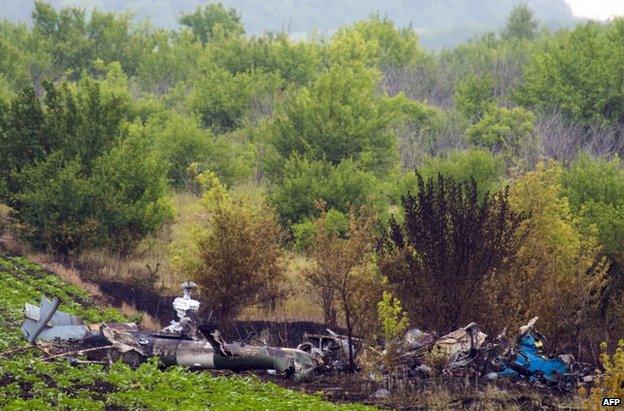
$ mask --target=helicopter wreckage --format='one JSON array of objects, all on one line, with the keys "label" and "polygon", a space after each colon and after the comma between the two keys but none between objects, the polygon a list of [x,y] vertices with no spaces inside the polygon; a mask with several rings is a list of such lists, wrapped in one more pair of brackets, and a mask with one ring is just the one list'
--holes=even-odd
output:
[{"label": "helicopter wreckage", "polygon": [[[182,283],[183,295],[172,302],[177,318],[160,331],[143,331],[134,323],[116,323],[86,324],[78,317],[57,310],[61,302],[56,296],[51,300],[43,297],[39,306],[25,304],[22,332],[29,343],[51,354],[40,342],[59,351],[47,358],[65,357],[76,363],[84,362],[76,357],[86,355],[90,362],[111,363],[118,360],[135,366],[154,356],[165,366],[177,365],[195,369],[207,369],[241,371],[246,370],[267,370],[302,382],[319,374],[347,371],[349,367],[349,347],[347,338],[328,329],[328,334],[305,334],[303,342],[296,348],[273,347],[225,341],[218,329],[214,328],[207,333],[198,316],[200,302],[191,298],[191,290],[197,286],[190,282]],[[440,337],[435,333],[425,332],[415,328],[406,332],[399,357],[403,374],[408,378],[428,378],[434,373],[426,364],[425,358],[429,355],[444,359],[443,374],[449,376],[479,376],[492,380],[523,381],[548,387],[561,391],[569,391],[580,385],[591,384],[597,372],[586,365],[576,362],[571,355],[545,356],[541,349],[544,338],[535,328],[536,317],[520,329],[516,337],[508,338],[505,331],[492,340],[473,323]],[[360,340],[354,339],[354,351],[358,354],[365,350]],[[382,375],[388,371],[380,368]]]}]

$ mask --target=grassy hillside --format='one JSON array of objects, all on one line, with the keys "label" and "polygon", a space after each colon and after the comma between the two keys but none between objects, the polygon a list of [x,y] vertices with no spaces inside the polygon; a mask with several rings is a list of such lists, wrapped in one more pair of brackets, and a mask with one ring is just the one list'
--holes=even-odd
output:
[{"label": "grassy hillside", "polygon": [[181,368],[172,368],[162,372],[154,361],[134,370],[122,364],[116,364],[109,370],[97,365],[73,367],[65,360],[45,362],[35,358],[41,354],[36,350],[26,350],[17,354],[7,354],[18,347],[26,347],[19,330],[22,320],[22,307],[25,302],[38,302],[42,295],[60,297],[62,301],[60,309],[78,315],[90,322],[124,320],[116,310],[101,310],[94,306],[88,295],[77,287],[68,284],[22,257],[11,256],[0,252],[0,370],[0,409],[9,409],[112,409],[269,409],[365,409],[365,407],[353,405],[339,406],[325,402],[314,396],[297,393],[269,383],[264,383],[253,377],[216,377],[207,372],[189,372]]}]

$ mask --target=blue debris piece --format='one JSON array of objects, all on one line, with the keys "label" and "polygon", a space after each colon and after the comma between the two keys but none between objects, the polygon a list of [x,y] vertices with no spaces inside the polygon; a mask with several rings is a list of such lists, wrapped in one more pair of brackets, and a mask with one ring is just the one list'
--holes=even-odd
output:
[{"label": "blue debris piece", "polygon": [[532,381],[538,380],[542,378],[550,383],[557,383],[563,376],[569,372],[569,367],[561,358],[548,358],[541,354],[539,349],[541,341],[530,331],[520,336],[518,343],[518,348],[516,357],[508,364],[503,363],[503,368],[497,375],[504,377],[518,378],[522,375]]}]

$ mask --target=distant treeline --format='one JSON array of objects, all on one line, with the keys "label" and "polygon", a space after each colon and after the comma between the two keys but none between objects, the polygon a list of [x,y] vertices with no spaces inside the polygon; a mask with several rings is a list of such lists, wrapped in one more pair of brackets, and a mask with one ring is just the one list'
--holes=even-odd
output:
[{"label": "distant treeline", "polygon": [[[505,23],[505,19],[513,7],[520,4],[528,4],[545,26],[554,29],[572,25],[574,21],[571,10],[564,0],[473,0],[469,1],[457,0],[338,0],[334,1],[296,0],[221,0],[220,3],[241,13],[243,25],[248,33],[258,35],[268,31],[277,32],[284,31],[299,38],[317,31],[322,35],[329,35],[339,28],[365,18],[374,13],[389,17],[400,26],[411,26],[418,31],[424,46],[432,48],[451,47],[469,38],[487,31],[500,29]],[[193,11],[199,5],[214,3],[219,1],[195,0],[180,1],[170,0],[51,0],[50,4],[57,8],[72,5],[90,10],[96,8],[102,11],[131,12],[139,19],[148,19],[155,25],[171,29],[176,28],[180,16]],[[0,5],[0,17],[22,21],[29,21],[35,0],[3,0]]]}]

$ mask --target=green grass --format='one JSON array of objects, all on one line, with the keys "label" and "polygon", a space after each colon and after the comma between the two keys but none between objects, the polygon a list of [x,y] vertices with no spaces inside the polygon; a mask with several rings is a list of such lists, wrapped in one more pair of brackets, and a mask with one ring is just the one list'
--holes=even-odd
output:
[{"label": "green grass", "polygon": [[[72,366],[65,360],[42,362],[38,350],[28,350],[19,354],[0,359],[0,409],[21,410],[73,409],[80,410],[118,409],[139,410],[198,410],[205,409],[228,410],[279,410],[320,409],[324,410],[345,409],[368,409],[361,405],[338,405],[325,402],[318,396],[299,393],[262,381],[255,377],[218,377],[206,372],[192,372],[176,366],[162,371],[155,360],[145,363],[136,370],[118,362],[109,368],[97,365]],[[62,302],[60,309],[77,315],[90,322],[123,320],[121,314],[112,309],[98,310],[84,291],[63,281],[24,258],[5,255],[0,250],[0,353],[26,346],[19,330],[23,316],[23,306],[25,302],[38,303],[42,295],[60,297]]]}]

